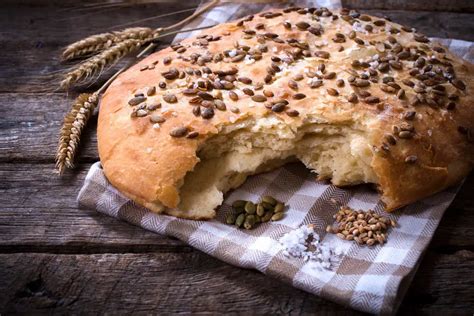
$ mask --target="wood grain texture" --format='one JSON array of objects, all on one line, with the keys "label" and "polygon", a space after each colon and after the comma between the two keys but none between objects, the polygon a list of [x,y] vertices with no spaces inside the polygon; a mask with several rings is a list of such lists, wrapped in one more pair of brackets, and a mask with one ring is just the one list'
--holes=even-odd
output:
[{"label": "wood grain texture", "polygon": [[[14,93],[0,93],[0,117],[3,117],[0,121],[0,162],[53,162],[61,125],[64,117],[74,100],[74,96],[68,97],[62,94]],[[96,133],[97,116],[93,115],[81,139],[80,153],[77,160],[92,162],[98,160]]]},{"label": "wood grain texture", "polygon": [[[197,313],[260,314],[304,314],[344,312],[353,315],[357,313],[299,290],[252,270],[237,269],[201,253],[187,253],[111,254],[77,255],[29,254],[0,255],[0,292],[5,294],[0,297],[0,304],[6,313],[18,312],[27,313],[102,313],[114,311],[128,311],[160,314]],[[401,312],[421,311],[425,313],[464,313],[466,306],[474,305],[474,297],[464,282],[474,281],[472,276],[468,276],[474,267],[474,252],[462,251],[451,255],[433,256],[429,253],[425,258],[428,264],[423,264],[416,276],[411,290],[412,294],[402,307]],[[454,290],[463,301],[450,294]],[[430,279],[430,287],[426,287],[425,278]]]},{"label": "wood grain texture", "polygon": [[[195,8],[200,2],[196,0],[177,2],[164,2],[152,4],[139,4],[91,10],[87,10],[83,7],[67,10],[63,8],[39,3],[35,3],[34,10],[31,6],[13,4],[7,5],[3,4],[0,11],[0,42],[3,47],[8,47],[0,56],[0,92],[33,92],[54,91],[58,85],[61,77],[59,72],[67,69],[73,64],[61,64],[60,56],[62,51],[67,45],[90,35],[137,26],[151,27],[168,26],[190,15],[192,11],[179,13],[145,21],[140,23],[130,23],[159,15],[164,15],[183,10]],[[105,75],[95,86],[82,88],[94,88],[104,81]],[[163,43],[167,45],[172,38],[164,38]],[[118,64],[113,68],[117,69],[122,64]]]},{"label": "wood grain texture", "polygon": [[444,0],[433,0],[429,1],[421,0],[413,0],[409,1],[403,0],[382,0],[384,1],[376,0],[341,0],[342,5],[348,8],[362,10],[367,9],[390,10],[419,11],[429,11],[474,12],[474,3],[470,0],[452,0],[448,1]]},{"label": "wood grain texture", "polygon": [[0,202],[2,206],[0,214],[0,252],[42,252],[65,253],[93,253],[110,252],[189,251],[190,247],[177,240],[158,235],[87,209],[79,209],[76,197],[91,164],[81,164],[75,172],[67,172],[63,177],[59,177],[53,170],[53,163],[48,164],[0,164],[0,178],[3,179],[0,185]]},{"label": "wood grain texture", "polygon": [[[122,312],[163,313],[296,314],[331,313],[358,314],[340,306],[298,290],[254,271],[232,267],[191,248],[178,240],[158,235],[92,211],[78,208],[76,197],[90,164],[97,160],[95,129],[95,117],[84,135],[77,170],[60,178],[52,171],[58,131],[63,118],[76,92],[67,97],[63,92],[39,93],[57,83],[49,75],[64,68],[58,57],[64,46],[87,35],[114,29],[117,25],[156,15],[197,6],[199,1],[162,1],[152,4],[133,4],[118,8],[104,8],[95,12],[84,10],[84,4],[74,0],[53,1],[45,0],[4,0],[0,5],[0,43],[3,49],[0,55],[0,225],[0,313],[81,313]],[[474,309],[473,285],[474,250],[474,175],[471,175],[444,216],[400,309],[400,314],[471,313]],[[413,26],[430,36],[447,37],[474,40],[474,25],[472,0],[441,1],[363,0],[343,0],[344,5],[370,14],[390,17],[393,21]],[[172,24],[190,13],[183,13],[135,25],[152,26]],[[162,44],[167,45],[170,39],[164,39]]]}]

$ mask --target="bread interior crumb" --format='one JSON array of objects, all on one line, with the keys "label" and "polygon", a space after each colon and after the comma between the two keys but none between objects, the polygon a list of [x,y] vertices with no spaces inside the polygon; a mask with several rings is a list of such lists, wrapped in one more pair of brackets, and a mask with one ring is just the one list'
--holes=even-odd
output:
[{"label": "bread interior crumb", "polygon": [[296,128],[291,126],[274,115],[257,120],[251,118],[228,125],[222,126],[219,133],[211,137],[202,145],[197,154],[200,160],[194,169],[186,175],[180,190],[181,201],[178,207],[180,211],[202,214],[208,213],[212,217],[215,208],[222,204],[225,193],[242,185],[248,176],[266,171],[272,170],[290,161],[300,160],[307,167],[318,175],[318,179],[331,179],[332,183],[339,186],[352,185],[362,183],[376,183],[377,179],[372,169],[371,164],[373,152],[367,140],[365,131],[349,123],[337,125],[325,123],[316,119],[308,119]]}]

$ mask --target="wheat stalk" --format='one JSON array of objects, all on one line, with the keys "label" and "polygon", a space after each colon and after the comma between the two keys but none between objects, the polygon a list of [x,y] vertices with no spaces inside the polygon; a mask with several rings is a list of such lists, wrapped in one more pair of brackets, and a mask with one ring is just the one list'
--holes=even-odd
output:
[{"label": "wheat stalk", "polygon": [[66,74],[64,79],[60,83],[61,88],[66,89],[75,83],[83,81],[97,74],[107,66],[113,64],[123,57],[139,48],[144,43],[140,40],[134,39],[128,39],[115,45],[92,57],[82,63],[76,68]]},{"label": "wheat stalk", "polygon": [[60,133],[56,157],[56,169],[62,174],[66,168],[74,168],[74,161],[80,141],[81,134],[88,122],[91,115],[98,104],[99,98],[99,92],[97,92],[92,94],[86,93],[79,95],[75,100],[71,110],[65,117]]}]

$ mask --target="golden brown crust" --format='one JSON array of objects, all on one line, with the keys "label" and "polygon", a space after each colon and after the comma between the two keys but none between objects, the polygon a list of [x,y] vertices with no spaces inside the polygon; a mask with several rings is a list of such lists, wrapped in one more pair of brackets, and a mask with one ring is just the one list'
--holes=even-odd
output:
[{"label": "golden brown crust", "polygon": [[[372,164],[389,211],[439,191],[461,179],[469,172],[473,164],[472,132],[474,125],[472,65],[456,57],[438,45],[426,42],[425,38],[397,24],[378,18],[323,10],[308,12],[275,10],[257,16],[219,25],[202,33],[204,37],[187,39],[178,46],[170,47],[149,56],[118,77],[107,90],[101,101],[98,128],[99,153],[106,176],[116,188],[139,203],[159,212],[161,203],[171,208],[179,204],[179,189],[184,177],[199,162],[196,152],[209,136],[217,133],[221,127],[251,116],[258,118],[272,113],[291,125],[298,126],[310,115],[332,124],[345,122],[366,133],[375,154]],[[193,114],[192,96],[182,94],[189,84],[215,79],[222,81],[209,93],[217,98],[221,96],[227,110],[214,109],[214,117],[207,119]],[[199,133],[197,138],[173,137],[169,134],[180,126]],[[263,105],[282,98],[289,102],[283,112],[273,112]],[[271,91],[274,95],[263,102],[244,93],[244,88],[251,88],[256,96]],[[131,106],[127,103],[138,93],[144,93],[147,101]],[[167,120],[163,123],[150,123],[150,116],[157,113]],[[161,103],[161,107],[154,110],[140,109],[143,104],[151,105]],[[176,96],[176,102],[168,103],[165,99],[167,94]],[[357,87],[350,83],[356,75],[356,80],[367,87]],[[359,97],[355,103],[347,101],[353,92]],[[157,91],[147,97],[147,90],[153,86]],[[239,99],[235,102],[230,95],[237,92]],[[172,77],[174,68],[182,79]],[[384,77],[393,77],[393,83],[385,81]],[[166,82],[166,88],[160,88],[159,82]],[[224,53],[223,61],[215,56]],[[416,93],[409,80],[416,84]],[[412,118],[406,113],[417,112]],[[366,74],[373,82],[363,79]],[[393,55],[392,61],[383,59]]]}]

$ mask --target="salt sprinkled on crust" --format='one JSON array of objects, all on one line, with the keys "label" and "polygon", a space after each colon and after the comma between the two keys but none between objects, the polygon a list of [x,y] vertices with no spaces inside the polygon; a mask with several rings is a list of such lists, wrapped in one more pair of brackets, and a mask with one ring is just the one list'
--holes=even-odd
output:
[{"label": "salt sprinkled on crust", "polygon": [[359,22],[355,22],[352,26],[353,30],[357,32],[365,33],[368,32],[364,29],[363,25]]},{"label": "salt sprinkled on crust", "polygon": [[237,51],[238,50],[234,49],[230,51],[229,51],[228,55],[230,56],[228,57],[232,57],[231,58],[236,56],[237,55]]},{"label": "salt sprinkled on crust", "polygon": [[330,269],[337,263],[338,263],[343,252],[339,249],[330,247],[321,243],[319,235],[314,230],[313,225],[306,226],[304,225],[289,232],[281,237],[279,241],[284,248],[283,254],[287,257],[303,258],[304,261],[311,261],[326,269]]},{"label": "salt sprinkled on crust", "polygon": [[255,59],[251,58],[251,56],[247,55],[246,55],[244,59],[244,64],[249,65],[255,63]]}]

